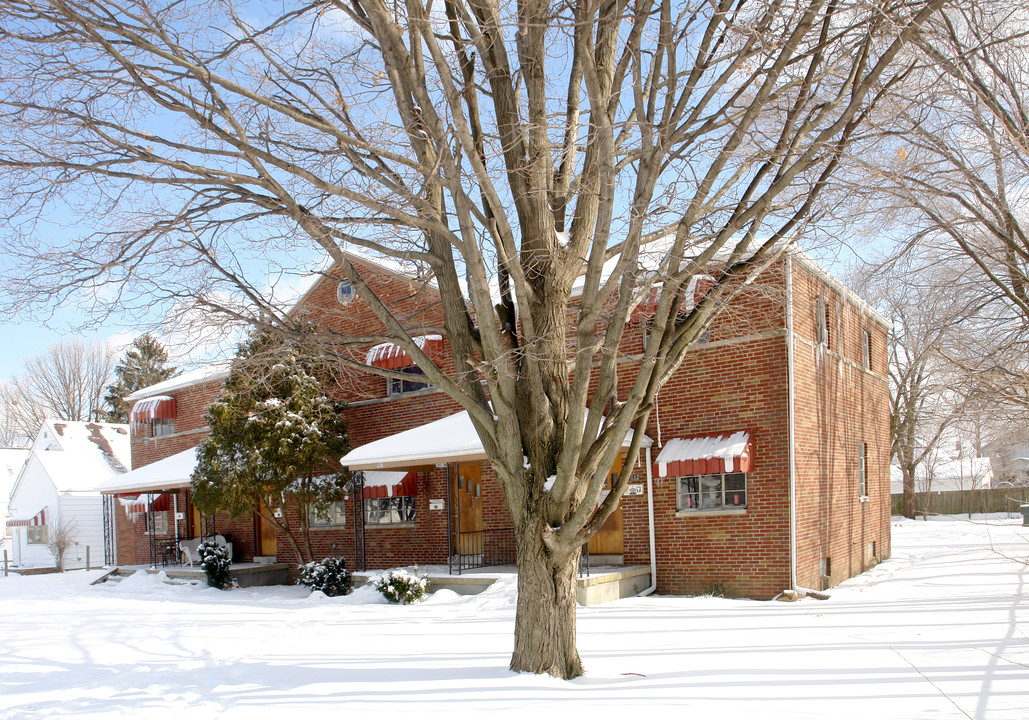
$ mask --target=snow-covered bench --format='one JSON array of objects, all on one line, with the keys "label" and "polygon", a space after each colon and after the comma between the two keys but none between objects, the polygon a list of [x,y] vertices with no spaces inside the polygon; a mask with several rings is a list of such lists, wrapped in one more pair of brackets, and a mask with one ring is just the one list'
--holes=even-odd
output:
[{"label": "snow-covered bench", "polygon": [[226,540],[224,536],[220,535],[216,535],[212,538],[196,538],[179,541],[178,546],[182,563],[185,565],[193,565],[199,561],[198,548],[203,541],[213,539],[217,544],[226,548],[231,562],[232,556],[232,543]]}]

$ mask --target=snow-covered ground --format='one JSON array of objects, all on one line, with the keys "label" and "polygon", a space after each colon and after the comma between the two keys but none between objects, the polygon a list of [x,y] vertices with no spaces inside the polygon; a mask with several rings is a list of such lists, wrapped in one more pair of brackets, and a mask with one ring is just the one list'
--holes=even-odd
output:
[{"label": "snow-covered ground", "polygon": [[508,672],[514,611],[512,582],[503,580],[481,595],[463,598],[444,590],[417,606],[388,606],[369,588],[333,600],[293,586],[220,592],[200,586],[173,586],[139,573],[117,585],[88,586],[98,572],[0,579],[0,718],[295,718],[419,717],[479,718],[560,716],[731,719],[861,718],[865,720],[974,718],[988,720],[1029,719],[1029,530],[1007,516],[893,522],[893,559],[833,590],[829,600],[788,603],[676,597],[635,598],[579,610],[578,639],[589,674],[572,682]]}]

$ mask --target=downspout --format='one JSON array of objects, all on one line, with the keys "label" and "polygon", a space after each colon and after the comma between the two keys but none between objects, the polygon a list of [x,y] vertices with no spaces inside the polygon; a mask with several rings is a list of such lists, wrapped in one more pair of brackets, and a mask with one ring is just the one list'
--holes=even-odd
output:
[{"label": "downspout", "polygon": [[796,471],[795,378],[793,312],[793,288],[792,255],[787,252],[786,265],[786,325],[788,388],[788,451],[789,473],[789,518],[790,528],[789,532],[790,552],[790,587],[796,591],[797,587]]},{"label": "downspout", "polygon": [[657,571],[655,545],[655,528],[651,448],[646,446],[645,451],[647,487],[648,513],[649,548],[651,579],[651,585],[637,594],[640,598],[655,592],[657,585]]}]

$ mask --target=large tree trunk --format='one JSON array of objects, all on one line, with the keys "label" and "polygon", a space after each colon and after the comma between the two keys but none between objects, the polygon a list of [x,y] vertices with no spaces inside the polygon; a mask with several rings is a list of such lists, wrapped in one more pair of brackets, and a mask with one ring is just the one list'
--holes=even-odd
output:
[{"label": "large tree trunk", "polygon": [[581,549],[577,548],[570,552],[555,554],[545,545],[539,527],[518,532],[517,547],[518,590],[515,633],[515,645],[510,668],[517,672],[545,673],[563,679],[578,677],[585,672],[576,647],[577,572]]},{"label": "large tree trunk", "polygon": [[902,515],[909,519],[914,519],[916,512],[916,499],[915,476],[914,469],[906,466],[902,466],[903,486]]}]

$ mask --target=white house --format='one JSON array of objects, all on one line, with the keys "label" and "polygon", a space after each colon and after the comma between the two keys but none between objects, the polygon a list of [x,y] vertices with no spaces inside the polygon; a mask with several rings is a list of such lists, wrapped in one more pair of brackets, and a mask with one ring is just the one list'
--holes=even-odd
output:
[{"label": "white house", "polygon": [[[939,492],[975,490],[993,487],[994,477],[990,457],[962,457],[957,459],[920,464],[916,470],[916,492]],[[903,477],[900,467],[891,464],[891,494],[899,494],[903,492]]]},{"label": "white house", "polygon": [[0,448],[0,563],[6,550],[9,560],[12,552],[11,531],[6,524],[9,517],[8,507],[11,491],[29,453],[29,449],[19,448]]},{"label": "white house", "polygon": [[54,561],[46,545],[48,529],[64,523],[72,523],[74,527],[74,543],[65,556],[65,569],[85,567],[88,547],[91,565],[101,565],[104,558],[104,538],[102,497],[97,488],[114,475],[125,473],[130,467],[129,425],[48,420],[40,428],[10,494],[9,519],[6,524],[12,531],[13,564],[23,567],[53,566]]}]

